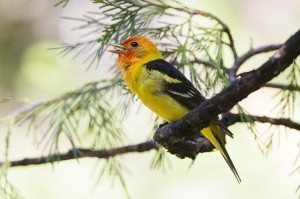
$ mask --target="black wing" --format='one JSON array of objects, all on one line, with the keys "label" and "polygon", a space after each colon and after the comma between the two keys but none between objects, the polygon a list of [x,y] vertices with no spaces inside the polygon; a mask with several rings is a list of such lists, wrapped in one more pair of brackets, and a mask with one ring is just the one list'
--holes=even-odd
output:
[{"label": "black wing", "polygon": [[[147,63],[146,66],[147,70],[152,71],[159,71],[163,75],[165,75],[163,83],[163,92],[169,95],[175,100],[184,106],[191,110],[199,106],[202,102],[206,100],[205,98],[181,72],[171,64],[163,59],[158,59]],[[218,120],[218,118],[212,121],[217,124],[222,131],[231,137],[234,135],[222,124]]]},{"label": "black wing", "polygon": [[[166,61],[161,59],[158,59],[147,63],[146,66],[147,70],[151,71],[153,70],[158,71],[163,74],[170,78],[170,81],[168,81],[167,77],[163,83],[163,88],[164,88],[163,92],[167,94],[173,98],[175,100],[181,104],[189,109],[192,109],[198,106],[204,101],[206,100],[201,94],[185,76],[177,69],[171,64],[170,63]],[[174,80],[176,81],[171,81]]]}]

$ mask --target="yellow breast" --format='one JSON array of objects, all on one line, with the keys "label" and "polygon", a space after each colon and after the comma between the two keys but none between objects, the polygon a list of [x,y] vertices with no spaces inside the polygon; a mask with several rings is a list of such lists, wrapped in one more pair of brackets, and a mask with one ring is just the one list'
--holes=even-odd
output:
[{"label": "yellow breast", "polygon": [[144,105],[148,107],[148,108],[168,122],[171,122],[179,119],[188,113],[188,109],[183,106],[176,101],[172,98],[164,93],[163,92],[163,88],[162,81],[159,77],[151,75],[146,69],[145,66],[133,66],[130,71],[124,74],[124,79],[130,90],[137,95]]}]

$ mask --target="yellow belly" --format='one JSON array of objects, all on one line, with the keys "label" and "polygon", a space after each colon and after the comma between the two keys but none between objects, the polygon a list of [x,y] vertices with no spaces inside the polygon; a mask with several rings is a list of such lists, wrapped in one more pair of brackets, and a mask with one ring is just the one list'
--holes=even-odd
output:
[{"label": "yellow belly", "polygon": [[145,106],[146,106],[155,113],[167,121],[170,122],[178,120],[189,112],[188,111],[185,107],[182,106],[170,97],[164,94],[160,94],[156,95],[154,94],[144,93],[141,95],[139,95],[139,97]]},{"label": "yellow belly", "polygon": [[169,122],[178,120],[188,113],[188,109],[181,105],[171,97],[163,93],[163,88],[160,84],[162,78],[159,74],[155,73],[150,74],[144,67],[131,66],[131,70],[126,72],[124,75],[124,79],[127,85],[132,92],[138,95],[139,98],[145,106],[146,106],[152,111],[165,120]]},{"label": "yellow belly", "polygon": [[136,93],[141,101],[146,106],[155,113],[167,121],[170,122],[178,120],[188,113],[189,110],[180,104],[172,98],[162,92],[162,88],[158,85],[157,84],[157,80],[149,79],[144,79],[144,80],[139,86]]}]

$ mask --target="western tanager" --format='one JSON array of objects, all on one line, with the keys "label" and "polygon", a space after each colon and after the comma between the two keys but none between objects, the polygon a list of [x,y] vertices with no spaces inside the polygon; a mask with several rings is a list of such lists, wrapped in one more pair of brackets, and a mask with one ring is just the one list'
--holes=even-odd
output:
[{"label": "western tanager", "polygon": [[[143,36],[134,36],[127,39],[121,44],[114,44],[109,51],[118,54],[118,67],[122,74],[125,82],[131,92],[137,95],[144,105],[168,122],[179,120],[191,110],[201,104],[205,99],[187,78],[171,64],[163,59],[161,54],[156,45],[147,38]],[[212,122],[211,125],[201,130],[201,133],[219,150],[237,179],[239,183],[241,180],[224,146],[224,143],[222,137],[222,132],[232,137],[232,133],[218,122],[218,118]]]}]

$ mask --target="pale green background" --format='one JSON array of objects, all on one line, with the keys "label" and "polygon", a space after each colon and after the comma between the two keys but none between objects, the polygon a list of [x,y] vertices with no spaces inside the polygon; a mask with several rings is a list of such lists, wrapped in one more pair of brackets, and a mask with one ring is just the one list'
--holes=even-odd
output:
[{"label": "pale green background", "polygon": [[[154,153],[130,154],[125,155],[122,160],[131,171],[126,177],[130,194],[135,199],[169,198],[238,199],[283,199],[296,198],[295,192],[300,180],[299,175],[289,175],[295,167],[293,164],[298,151],[299,133],[288,129],[286,135],[281,127],[280,143],[275,135],[275,144],[269,156],[265,157],[259,150],[252,134],[244,127],[240,125],[234,125],[231,129],[234,133],[236,139],[228,141],[227,148],[237,168],[242,179],[242,183],[238,184],[219,153],[215,152],[199,155],[194,165],[189,169],[190,161],[178,159],[173,156],[169,156],[171,167],[164,172],[160,171],[149,170],[150,161]],[[78,0],[73,0],[64,8],[53,8],[53,1],[39,0],[0,0],[0,7],[0,99],[14,95],[18,99],[32,102],[49,99],[81,86],[83,83],[99,79],[111,73],[106,66],[108,62],[115,61],[115,57],[107,55],[99,68],[85,72],[86,66],[82,64],[80,58],[73,61],[68,58],[60,58],[56,53],[47,49],[63,42],[70,43],[78,40],[80,33],[69,31],[75,24],[69,21],[61,20],[59,16],[80,16],[87,11],[97,10],[97,6],[88,1]],[[283,1],[277,0],[263,0],[241,1],[236,0],[222,1],[212,0],[194,1],[184,0],[187,4],[213,13],[225,21],[231,28],[239,54],[250,48],[251,37],[254,47],[265,44],[282,42],[299,28],[300,9],[300,0],[294,0]],[[112,186],[110,178],[105,178],[99,186],[93,187],[97,177],[94,169],[95,159],[82,159],[79,163],[75,161],[68,161],[57,164],[54,168],[48,165],[12,168],[8,174],[12,182],[21,192],[24,197],[30,199],[60,199],[71,198],[75,199],[96,198],[114,199],[125,198],[124,193],[117,182]],[[150,120],[148,109],[142,108],[140,112],[133,110],[130,116],[124,121],[125,131],[134,143],[144,141],[148,136],[151,130],[147,126]],[[274,89],[263,89],[252,94],[242,103],[250,113],[262,115],[271,114],[270,110],[276,101],[271,97],[276,93]],[[15,159],[31,156],[38,156],[40,151],[33,147],[31,136],[26,136],[25,129],[16,129],[11,139],[10,158]],[[240,71],[245,71],[258,66],[272,54],[268,54],[250,60]],[[260,133],[259,137],[262,142],[266,140],[267,125],[258,124],[257,128]],[[14,102],[9,105],[0,105],[2,114],[6,113],[22,103]],[[2,147],[4,137],[3,124],[0,132]],[[294,118],[299,121],[299,104]]]}]

